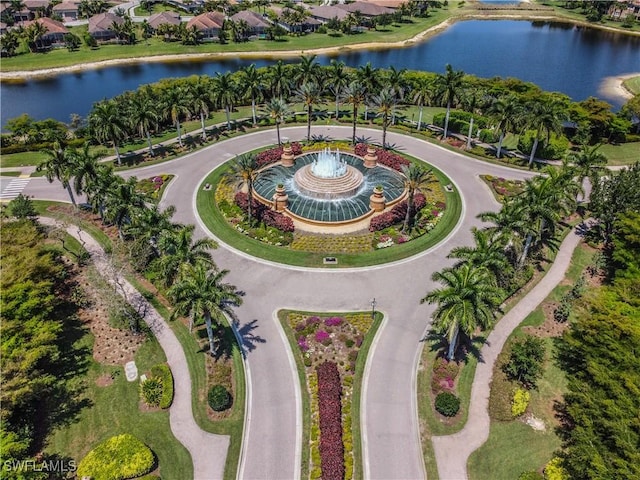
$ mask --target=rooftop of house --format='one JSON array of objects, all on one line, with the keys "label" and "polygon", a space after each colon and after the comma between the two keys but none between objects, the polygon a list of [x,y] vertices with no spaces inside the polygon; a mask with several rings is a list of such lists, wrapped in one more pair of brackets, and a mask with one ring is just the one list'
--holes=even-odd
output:
[{"label": "rooftop of house", "polygon": [[88,23],[88,29],[89,33],[92,33],[98,31],[112,30],[112,25],[115,23],[119,25],[123,24],[124,22],[123,18],[109,12],[104,12],[89,18]]},{"label": "rooftop of house", "polygon": [[52,10],[55,12],[62,11],[77,11],[79,7],[79,3],[70,1],[64,1],[60,3],[53,6]]},{"label": "rooftop of house", "polygon": [[319,6],[315,7],[312,7],[309,11],[311,15],[318,18],[329,19],[337,18],[338,20],[342,20],[348,16],[349,12],[339,6]]},{"label": "rooftop of house", "polygon": [[154,29],[163,24],[177,25],[181,23],[180,16],[177,12],[167,11],[152,14],[148,19],[148,24]]},{"label": "rooftop of house", "polygon": [[220,12],[206,12],[202,14],[195,17],[190,20],[187,25],[188,27],[195,26],[199,30],[205,30],[218,28],[222,28],[225,19],[225,15]]},{"label": "rooftop of house", "polygon": [[238,21],[243,20],[247,22],[251,27],[269,27],[270,23],[261,15],[253,11],[247,10],[243,10],[230,17],[234,21]]},{"label": "rooftop of house", "polygon": [[64,26],[62,22],[57,21],[47,17],[43,17],[35,20],[21,22],[21,25],[26,28],[35,23],[38,23],[45,27],[48,33],[57,33],[66,34],[70,31]]}]

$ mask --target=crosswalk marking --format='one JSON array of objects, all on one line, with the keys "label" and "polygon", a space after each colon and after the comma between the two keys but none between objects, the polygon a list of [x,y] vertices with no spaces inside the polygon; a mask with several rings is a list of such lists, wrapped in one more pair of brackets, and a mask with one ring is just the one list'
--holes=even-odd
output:
[{"label": "crosswalk marking", "polygon": [[29,182],[31,178],[16,178],[11,180],[8,184],[3,184],[2,192],[0,194],[0,200],[11,200],[15,198],[22,192]]}]

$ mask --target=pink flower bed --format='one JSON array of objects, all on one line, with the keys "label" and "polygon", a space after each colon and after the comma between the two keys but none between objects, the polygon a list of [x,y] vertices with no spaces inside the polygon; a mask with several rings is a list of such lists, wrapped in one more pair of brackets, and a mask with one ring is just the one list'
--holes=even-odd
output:
[{"label": "pink flower bed", "polygon": [[[252,213],[253,217],[269,226],[276,228],[284,232],[293,232],[295,228],[292,219],[280,213],[269,209],[264,205],[255,199],[252,199]],[[235,196],[235,202],[245,213],[248,212],[248,201],[247,194],[242,192],[237,192]]]},{"label": "pink flower bed", "polygon": [[324,362],[318,366],[316,370],[318,379],[318,399],[320,434],[320,452],[322,476],[323,480],[342,480],[345,474],[344,457],[344,450],[342,438],[341,398],[342,388],[339,372],[336,364],[332,362]]},{"label": "pink flower bed", "polygon": [[[398,171],[402,171],[402,167],[410,164],[409,160],[391,151],[377,148],[376,153],[378,157],[378,162],[381,164]],[[363,143],[355,145],[354,153],[359,156],[364,157],[367,152],[368,145]]]},{"label": "pink flower bed", "polygon": [[343,321],[343,317],[329,317],[324,320],[325,325],[330,327],[333,326],[337,326],[341,325]]},{"label": "pink flower bed", "polygon": [[[277,147],[264,151],[256,155],[257,166],[261,167],[279,161],[283,152],[283,147]],[[296,156],[302,154],[302,147],[299,142],[294,142],[290,144],[292,149],[292,153]]]},{"label": "pink flower bed", "polygon": [[[372,232],[379,231],[404,221],[407,210],[407,201],[406,200],[397,204],[389,211],[372,218],[370,224],[369,230]],[[414,203],[413,208],[415,213],[425,207],[426,201],[425,196],[419,193],[414,196]]]}]

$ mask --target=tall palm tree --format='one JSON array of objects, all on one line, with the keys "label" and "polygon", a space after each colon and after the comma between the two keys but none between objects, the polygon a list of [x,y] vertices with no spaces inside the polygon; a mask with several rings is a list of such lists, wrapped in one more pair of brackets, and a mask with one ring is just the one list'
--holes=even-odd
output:
[{"label": "tall palm tree", "polygon": [[544,136],[548,144],[552,132],[559,133],[562,127],[562,117],[565,109],[563,104],[554,99],[540,96],[530,101],[526,106],[523,115],[523,121],[527,128],[535,131],[534,142],[530,154],[529,165],[530,167],[533,163],[539,142]]},{"label": "tall palm tree", "polygon": [[150,245],[156,258],[160,256],[160,251],[158,245],[159,240],[162,235],[175,233],[183,226],[178,224],[172,223],[171,219],[177,209],[172,204],[163,210],[156,204],[140,209],[137,213],[131,220],[131,224],[127,227],[126,232],[135,239],[144,241]]},{"label": "tall palm tree", "polygon": [[364,65],[362,65],[356,70],[355,75],[356,80],[361,86],[364,95],[365,113],[365,120],[368,120],[368,102],[371,95],[380,89],[381,83],[380,74],[380,70],[371,66],[371,62],[368,62]]},{"label": "tall palm tree", "polygon": [[415,216],[414,207],[414,198],[417,191],[425,192],[430,190],[430,186],[435,180],[432,170],[411,162],[408,166],[403,166],[402,171],[404,175],[404,183],[407,190],[407,210],[402,229],[402,233],[409,231],[412,226],[413,220]]},{"label": "tall palm tree", "polygon": [[207,268],[216,268],[209,250],[217,248],[217,244],[214,240],[207,238],[193,240],[194,225],[182,226],[176,230],[166,230],[161,233],[158,240],[158,249],[161,255],[159,266],[163,276],[165,286],[170,286],[183,276],[184,271],[190,266],[194,267],[199,264],[203,265]]},{"label": "tall palm tree", "polygon": [[509,95],[508,96],[499,98],[490,104],[488,110],[489,116],[496,122],[496,128],[500,134],[498,146],[496,152],[496,158],[501,158],[502,146],[505,135],[509,132],[516,131],[518,120],[521,116],[521,105],[516,95]]},{"label": "tall palm tree", "polygon": [[294,80],[298,88],[299,88],[306,83],[312,82],[317,84],[320,80],[321,66],[316,60],[317,56],[316,54],[309,56],[301,56],[299,63],[296,64],[294,68]]},{"label": "tall palm tree", "polygon": [[118,143],[124,138],[126,130],[125,123],[122,114],[116,102],[112,100],[104,100],[95,104],[88,120],[90,130],[98,142],[102,143],[111,142],[116,154],[118,165],[121,165],[121,158],[118,146]]},{"label": "tall palm tree", "polygon": [[296,91],[296,100],[302,102],[307,112],[307,142],[310,142],[311,136],[311,126],[313,110],[313,106],[322,102],[322,97],[320,89],[316,83],[310,82],[304,82]]},{"label": "tall palm tree", "polygon": [[386,140],[386,135],[389,124],[390,125],[392,116],[397,102],[396,96],[391,88],[386,87],[377,95],[373,96],[371,100],[377,111],[376,115],[382,119],[382,127],[383,131],[382,140],[383,149],[387,147]]},{"label": "tall palm tree", "polygon": [[240,187],[244,191],[246,191],[248,200],[248,221],[250,225],[252,222],[252,203],[254,186],[254,182],[257,177],[259,169],[256,156],[251,154],[243,154],[234,158],[231,169],[227,174],[227,178],[232,182]]},{"label": "tall palm tree", "polygon": [[62,185],[67,191],[73,206],[77,207],[76,201],[71,186],[71,179],[74,169],[73,157],[70,150],[62,147],[58,141],[54,141],[51,149],[46,149],[42,150],[47,157],[43,162],[38,165],[37,171],[44,171],[46,179],[51,183],[56,179],[62,183]]},{"label": "tall palm tree", "polygon": [[97,166],[95,179],[84,187],[87,194],[88,200],[94,210],[99,212],[102,221],[104,222],[105,218],[105,211],[107,199],[110,193],[120,181],[120,177],[116,176],[113,172],[113,166],[106,164],[98,164]]},{"label": "tall palm tree", "polygon": [[106,204],[106,218],[115,224],[118,230],[119,237],[124,240],[124,231],[125,225],[129,223],[139,209],[145,208],[143,196],[137,190],[137,177],[131,177],[124,181],[119,177],[115,177],[118,179],[112,189],[107,193]]},{"label": "tall palm tree", "polygon": [[433,100],[434,92],[432,82],[430,79],[424,76],[420,76],[415,83],[412,92],[412,100],[416,103],[419,108],[419,116],[417,126],[417,130],[420,131],[422,126],[423,110],[424,106],[429,106]]},{"label": "tall palm tree", "polygon": [[189,97],[191,101],[191,111],[199,113],[202,133],[202,140],[206,141],[207,138],[205,125],[205,121],[209,114],[211,99],[211,86],[207,76],[199,76],[191,81],[188,86],[189,92]]},{"label": "tall palm tree", "polygon": [[360,83],[356,81],[349,84],[345,89],[342,96],[342,101],[352,106],[352,123],[353,127],[352,136],[352,142],[355,146],[356,140],[356,131],[358,110],[365,102],[366,98],[364,92]]},{"label": "tall palm tree", "polygon": [[454,247],[449,254],[447,258],[454,258],[460,260],[456,263],[455,267],[465,264],[469,264],[475,267],[483,267],[490,271],[494,276],[497,281],[502,277],[504,272],[510,269],[509,261],[505,253],[506,244],[505,237],[498,233],[489,229],[479,229],[475,227],[472,230],[475,245],[473,247],[465,246]]},{"label": "tall palm tree", "polygon": [[150,130],[158,121],[157,105],[154,101],[149,91],[144,90],[135,94],[132,98],[129,105],[129,110],[127,116],[133,127],[137,129],[141,138],[146,138],[150,155],[154,156],[153,147],[150,134]]},{"label": "tall palm tree", "polygon": [[269,117],[275,121],[276,128],[277,132],[277,137],[278,145],[281,145],[280,128],[280,124],[284,122],[289,112],[289,109],[287,104],[282,97],[277,97],[271,99],[265,106],[265,112]]},{"label": "tall palm tree", "polygon": [[242,299],[234,286],[222,281],[229,270],[208,270],[205,265],[199,265],[188,268],[183,277],[169,289],[168,294],[174,305],[174,310],[171,315],[172,319],[182,316],[188,316],[191,320],[190,328],[194,318],[204,318],[209,344],[209,351],[211,355],[215,355],[215,348],[213,322],[220,323],[225,312],[233,305],[241,305]]},{"label": "tall palm tree", "polygon": [[451,107],[455,104],[459,97],[463,87],[464,83],[463,79],[464,75],[464,71],[454,71],[451,65],[447,63],[445,74],[438,74],[435,79],[434,83],[438,97],[442,103],[446,104],[446,112],[443,138],[447,139],[448,131],[448,127]]},{"label": "tall palm tree", "polygon": [[224,109],[225,111],[227,123],[227,130],[231,131],[230,113],[238,97],[237,88],[234,76],[231,72],[228,72],[223,74],[217,73],[216,77],[212,78],[213,96],[216,104]]},{"label": "tall palm tree", "polygon": [[92,186],[98,181],[99,175],[99,165],[98,161],[102,156],[98,153],[91,152],[90,146],[89,142],[85,142],[80,150],[71,150],[70,155],[72,159],[72,167],[74,179],[74,188],[77,194],[82,194],[86,191],[90,190]]},{"label": "tall palm tree", "polygon": [[532,227],[528,222],[526,206],[519,198],[512,198],[507,200],[499,211],[482,212],[478,216],[482,221],[492,223],[493,225],[484,229],[494,238],[498,238],[500,242],[505,243],[505,251],[509,253],[509,258],[513,266],[517,266],[519,257],[520,257],[524,240],[532,231]]},{"label": "tall palm tree", "polygon": [[440,272],[435,272],[431,278],[435,281],[440,282],[443,286],[430,292],[422,299],[421,303],[437,304],[433,317],[433,328],[437,333],[446,335],[448,343],[447,360],[453,360],[458,343],[460,331],[466,336],[471,337],[477,328],[485,329],[490,326],[494,318],[494,310],[501,302],[500,290],[495,285],[492,276],[488,270],[468,264],[464,264],[456,268],[447,268]]},{"label": "tall palm tree", "polygon": [[608,159],[604,154],[599,151],[602,144],[591,146],[584,144],[579,152],[572,152],[568,155],[568,159],[573,165],[575,174],[580,184],[583,184],[585,177],[589,179],[592,185],[596,183],[603,166],[607,164]]},{"label": "tall palm tree", "polygon": [[288,98],[291,91],[291,85],[289,67],[281,60],[279,60],[268,68],[267,73],[267,78],[272,98]]},{"label": "tall palm tree", "polygon": [[328,68],[327,71],[331,86],[331,90],[334,94],[335,98],[335,117],[338,121],[339,113],[339,100],[343,91],[349,82],[349,75],[345,67],[344,62],[332,59]]},{"label": "tall palm tree", "polygon": [[392,113],[392,118],[391,123],[395,125],[395,116],[396,114],[395,107],[399,101],[403,100],[406,91],[408,87],[406,77],[407,70],[403,68],[399,70],[392,65],[388,71],[385,79],[383,80],[385,87],[391,90],[396,100]]},{"label": "tall palm tree", "polygon": [[240,90],[244,92],[245,96],[251,99],[253,125],[257,126],[256,105],[257,101],[263,98],[264,92],[264,86],[262,81],[262,77],[258,72],[254,63],[245,67],[240,70]]},{"label": "tall palm tree", "polygon": [[180,121],[181,117],[189,115],[191,112],[190,108],[191,102],[188,90],[184,86],[180,85],[176,82],[174,82],[162,93],[161,100],[161,109],[164,113],[165,118],[170,118],[172,123],[176,126],[177,136],[180,147],[183,146]]}]

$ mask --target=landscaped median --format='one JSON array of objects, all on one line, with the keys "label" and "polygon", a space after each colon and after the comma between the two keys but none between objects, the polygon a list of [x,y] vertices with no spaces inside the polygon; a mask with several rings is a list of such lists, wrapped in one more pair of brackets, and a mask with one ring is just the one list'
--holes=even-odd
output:
[{"label": "landscaped median", "polygon": [[382,323],[383,315],[379,312],[325,313],[280,310],[278,316],[295,360],[301,385],[303,421],[301,478],[319,479],[363,479],[362,451],[360,433],[360,401],[364,368],[370,346],[377,330]]}]

